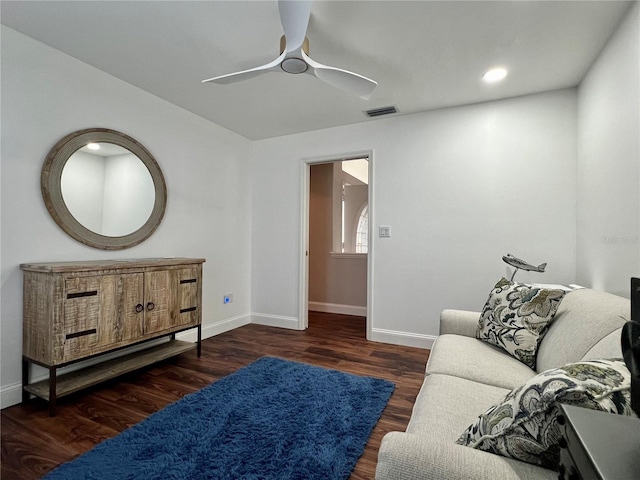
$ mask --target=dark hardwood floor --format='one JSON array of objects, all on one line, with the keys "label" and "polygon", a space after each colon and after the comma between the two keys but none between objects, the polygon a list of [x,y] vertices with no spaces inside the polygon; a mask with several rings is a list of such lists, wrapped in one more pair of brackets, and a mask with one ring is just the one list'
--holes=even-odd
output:
[{"label": "dark hardwood floor", "polygon": [[70,460],[102,441],[116,435],[156,411],[265,355],[303,362],[356,374],[374,376],[394,381],[396,388],[350,478],[354,479],[373,479],[380,441],[386,432],[405,429],[417,394],[423,379],[428,350],[370,342],[365,339],[365,318],[359,317],[310,312],[307,331],[296,331],[257,325],[248,325],[202,341],[202,358],[190,352],[59,400],[56,417],[49,417],[46,403],[38,399],[4,409],[0,414],[1,442],[1,480],[31,480],[40,478],[59,464]]}]

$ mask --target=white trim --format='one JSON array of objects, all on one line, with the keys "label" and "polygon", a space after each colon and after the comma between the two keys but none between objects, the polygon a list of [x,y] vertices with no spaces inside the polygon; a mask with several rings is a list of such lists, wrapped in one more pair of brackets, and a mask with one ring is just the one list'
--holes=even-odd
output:
[{"label": "white trim", "polygon": [[369,151],[368,160],[369,169],[368,174],[369,181],[368,188],[369,229],[368,236],[369,243],[367,257],[367,302],[366,339],[371,341],[374,321],[374,294],[374,253],[375,249],[374,244],[374,237],[372,234],[373,225],[375,225],[374,190],[374,150]]},{"label": "white trim", "polygon": [[0,388],[0,408],[4,409],[5,408],[15,405],[20,404],[22,400],[22,382],[17,382]]},{"label": "white trim", "polygon": [[[237,316],[222,320],[213,324],[203,325],[202,332],[202,339],[206,339],[251,323],[251,314],[244,314]],[[197,331],[193,329],[176,334],[176,338],[185,341],[197,342]]]},{"label": "white trim", "polygon": [[334,252],[330,252],[329,254],[331,258],[340,259],[355,259],[366,260],[368,255],[367,253],[350,253]]},{"label": "white trim", "polygon": [[366,306],[362,306],[342,304],[337,304],[329,303],[308,301],[308,309],[314,311],[347,315],[366,316],[367,314],[367,310]]},{"label": "white trim", "polygon": [[300,259],[299,272],[299,301],[298,324],[297,329],[304,330],[308,328],[308,310],[307,305],[308,301],[309,271],[309,258],[308,254],[309,244],[309,208],[310,186],[310,169],[311,163],[306,161],[301,161],[301,172],[302,180],[300,206],[301,210],[300,240],[299,253],[298,258]]},{"label": "white trim", "polygon": [[251,323],[255,324],[291,329],[299,330],[303,330],[303,328],[300,328],[300,322],[298,318],[277,315],[257,313],[251,313]]},{"label": "white trim", "polygon": [[373,328],[370,340],[379,342],[405,346],[416,347],[420,348],[431,349],[437,336],[418,334],[408,332],[396,331],[384,329]]}]

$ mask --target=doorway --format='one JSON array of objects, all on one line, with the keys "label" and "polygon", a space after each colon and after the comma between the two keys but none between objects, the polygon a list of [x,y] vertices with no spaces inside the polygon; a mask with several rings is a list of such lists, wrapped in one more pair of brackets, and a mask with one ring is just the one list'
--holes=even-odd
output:
[{"label": "doorway", "polygon": [[329,314],[365,317],[366,337],[370,338],[372,277],[371,270],[373,251],[370,239],[370,227],[373,216],[372,199],[372,151],[338,158],[306,160],[303,165],[303,182],[302,195],[303,211],[301,243],[303,256],[300,279],[300,329],[306,329],[309,324],[309,310]]}]

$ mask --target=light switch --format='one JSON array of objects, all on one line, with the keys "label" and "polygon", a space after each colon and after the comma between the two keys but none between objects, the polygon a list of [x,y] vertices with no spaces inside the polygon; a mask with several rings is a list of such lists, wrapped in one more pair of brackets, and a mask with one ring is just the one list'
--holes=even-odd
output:
[{"label": "light switch", "polygon": [[391,236],[390,233],[390,229],[391,227],[387,225],[380,225],[379,228],[379,237],[383,238],[387,238]]}]

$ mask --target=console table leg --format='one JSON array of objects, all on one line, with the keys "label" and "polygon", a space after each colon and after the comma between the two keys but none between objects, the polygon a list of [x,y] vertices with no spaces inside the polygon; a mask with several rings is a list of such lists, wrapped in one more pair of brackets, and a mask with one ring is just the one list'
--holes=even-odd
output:
[{"label": "console table leg", "polygon": [[49,368],[49,416],[53,417],[55,414],[57,396],[56,391],[57,391],[56,380],[56,368],[57,367],[53,366]]},{"label": "console table leg", "polygon": [[29,393],[24,389],[29,383],[29,376],[30,365],[29,361],[24,358],[22,360],[22,404],[26,403],[29,399]]},{"label": "console table leg", "polygon": [[197,328],[197,357],[200,358],[201,356],[201,332],[202,326],[200,323]]}]

